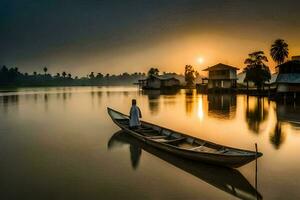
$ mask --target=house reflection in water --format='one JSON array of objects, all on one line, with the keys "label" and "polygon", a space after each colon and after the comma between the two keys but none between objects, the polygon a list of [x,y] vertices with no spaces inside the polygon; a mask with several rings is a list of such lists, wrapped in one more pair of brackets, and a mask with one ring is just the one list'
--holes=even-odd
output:
[{"label": "house reflection in water", "polygon": [[295,104],[291,105],[284,104],[278,103],[277,102],[276,111],[278,121],[283,122],[287,122],[294,128],[299,129],[300,127],[300,106]]},{"label": "house reflection in water", "polygon": [[160,100],[159,102],[160,94],[160,90],[144,90],[142,93],[142,94],[147,96],[148,98],[148,103],[149,109],[152,115],[153,114],[157,114],[159,112],[159,108]]},{"label": "house reflection in water", "polygon": [[231,119],[235,117],[236,113],[236,95],[232,94],[208,94],[208,116],[224,119]]},{"label": "house reflection in water", "polygon": [[290,105],[279,103],[277,103],[276,108],[277,123],[273,134],[270,136],[270,140],[276,149],[279,149],[285,140],[286,136],[286,126],[290,126],[292,128],[296,129],[300,129],[300,106],[293,104],[295,105]]},{"label": "house reflection in water", "polygon": [[[173,95],[173,96],[177,94],[180,90],[178,89],[170,89],[168,90],[144,90],[142,91],[142,95],[146,95],[148,98],[148,103],[149,109],[152,115],[153,114],[157,114],[159,111],[159,109],[161,101],[160,102],[161,95]],[[168,99],[168,97],[164,98],[167,99]],[[171,98],[173,97],[169,97],[169,99]],[[174,101],[174,96],[173,99]]]}]

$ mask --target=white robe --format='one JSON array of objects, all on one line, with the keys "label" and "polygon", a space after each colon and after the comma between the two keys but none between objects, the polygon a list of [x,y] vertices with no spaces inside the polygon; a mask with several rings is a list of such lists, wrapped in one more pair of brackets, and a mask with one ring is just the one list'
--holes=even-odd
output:
[{"label": "white robe", "polygon": [[141,124],[139,118],[143,117],[141,116],[141,112],[139,108],[138,107],[133,105],[131,108],[130,112],[130,116],[129,125],[131,127],[136,126],[140,126]]}]

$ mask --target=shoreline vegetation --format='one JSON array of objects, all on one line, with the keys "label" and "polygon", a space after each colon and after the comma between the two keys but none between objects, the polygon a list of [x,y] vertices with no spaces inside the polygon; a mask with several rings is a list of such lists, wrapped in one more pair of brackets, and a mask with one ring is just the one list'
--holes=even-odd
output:
[{"label": "shoreline vegetation", "polygon": [[[151,67],[147,73],[139,72],[132,73],[130,74],[126,72],[118,75],[97,73],[91,72],[86,76],[80,78],[77,76],[73,77],[72,74],[65,71],[53,75],[49,73],[47,67],[42,68],[43,73],[34,72],[31,74],[26,73],[21,73],[17,67],[11,67],[9,68],[4,65],[0,69],[0,88],[37,87],[81,86],[125,86],[138,84],[140,80],[144,80],[148,77],[153,76],[176,76],[181,78],[185,81],[181,81],[180,86],[176,89],[202,89],[205,85],[203,81],[204,80],[209,80],[209,77],[203,77],[194,69],[192,65],[186,65],[184,69],[184,75],[173,73],[171,72],[167,73],[165,72],[161,73],[157,67]],[[243,83],[230,88],[212,88],[214,93],[238,93],[259,96],[272,96],[275,91],[274,84],[270,84],[271,74],[269,67],[267,65],[268,60],[263,51],[257,51],[250,53],[244,61],[245,65],[242,72],[246,74]],[[282,39],[276,39],[270,48],[270,55],[275,62],[279,66],[286,62],[289,54],[288,44]],[[202,80],[200,83],[195,80]],[[248,84],[252,83],[252,87]]]},{"label": "shoreline vegetation", "polygon": [[21,73],[18,68],[9,68],[4,65],[0,69],[0,88],[5,88],[28,87],[40,87],[63,86],[104,86],[127,85],[132,85],[140,79],[142,79],[146,77],[145,73],[137,72],[130,74],[126,72],[118,75],[112,75],[108,74],[104,75],[100,73],[94,74],[96,73],[92,72],[85,77],[80,77],[76,76],[74,77],[69,73],[64,72],[53,75],[47,72],[48,70],[45,66],[43,69],[44,73],[43,74],[35,72],[31,74],[26,73]]}]

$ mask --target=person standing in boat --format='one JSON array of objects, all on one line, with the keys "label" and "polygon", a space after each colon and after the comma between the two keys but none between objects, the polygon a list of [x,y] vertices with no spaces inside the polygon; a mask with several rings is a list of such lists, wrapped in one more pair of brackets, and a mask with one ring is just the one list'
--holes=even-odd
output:
[{"label": "person standing in boat", "polygon": [[132,105],[131,107],[129,117],[130,115],[129,124],[129,125],[131,129],[135,129],[139,128],[140,124],[141,126],[140,119],[141,117],[142,119],[142,115],[141,112],[139,108],[136,104],[136,99],[132,99]]}]

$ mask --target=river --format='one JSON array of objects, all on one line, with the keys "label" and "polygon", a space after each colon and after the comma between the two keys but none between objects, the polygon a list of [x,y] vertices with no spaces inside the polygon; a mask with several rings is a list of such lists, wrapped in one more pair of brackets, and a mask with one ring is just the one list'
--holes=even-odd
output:
[{"label": "river", "polygon": [[[0,163],[1,178],[0,185],[1,199],[233,199],[237,198],[250,199],[299,199],[300,167],[299,151],[300,147],[300,105],[277,103],[266,98],[248,97],[244,95],[207,95],[199,94],[194,90],[185,90],[166,92],[154,91],[142,92],[133,87],[51,87],[49,88],[24,88],[0,92]],[[258,169],[256,180],[255,161],[235,170],[229,170],[185,161],[143,145],[119,132],[119,128],[112,122],[107,113],[106,108],[111,107],[128,114],[132,98],[137,99],[137,104],[141,109],[144,120],[200,138],[233,147],[255,150],[255,143],[259,144],[257,149],[264,154],[257,162]],[[235,188],[238,184],[246,187]]]}]

